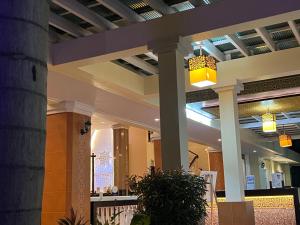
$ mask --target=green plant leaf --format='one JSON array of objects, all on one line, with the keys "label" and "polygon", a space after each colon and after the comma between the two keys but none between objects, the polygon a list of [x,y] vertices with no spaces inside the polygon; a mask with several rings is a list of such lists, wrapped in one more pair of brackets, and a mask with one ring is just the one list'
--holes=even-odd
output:
[{"label": "green plant leaf", "polygon": [[72,207],[70,210],[70,217],[66,217],[58,220],[57,223],[60,225],[87,225],[87,221],[84,221],[84,217],[80,216],[78,220],[77,218],[77,214]]},{"label": "green plant leaf", "polygon": [[[204,198],[206,191],[206,182],[202,177],[198,176],[192,175],[182,170],[166,171],[157,170],[150,174],[140,177],[134,176],[129,179],[130,190],[136,195],[138,196],[138,210],[137,214],[141,214],[149,216],[151,220],[151,225],[196,225],[206,217],[206,208],[207,204]],[[135,223],[136,219],[132,222]]]},{"label": "green plant leaf", "polygon": [[146,215],[140,214],[135,214],[133,217],[130,225],[150,225],[150,217]]}]

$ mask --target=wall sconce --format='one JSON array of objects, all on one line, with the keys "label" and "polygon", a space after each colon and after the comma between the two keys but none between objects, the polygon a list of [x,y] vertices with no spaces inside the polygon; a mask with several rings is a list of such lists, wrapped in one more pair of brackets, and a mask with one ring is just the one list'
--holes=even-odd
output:
[{"label": "wall sconce", "polygon": [[84,129],[83,127],[80,131],[80,134],[83,135],[89,132],[91,126],[91,122],[90,121],[86,121],[84,124]]}]

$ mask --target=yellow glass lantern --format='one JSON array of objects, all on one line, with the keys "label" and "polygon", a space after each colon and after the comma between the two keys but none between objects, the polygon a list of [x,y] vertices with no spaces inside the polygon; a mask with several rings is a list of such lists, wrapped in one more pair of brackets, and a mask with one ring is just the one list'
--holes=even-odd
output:
[{"label": "yellow glass lantern", "polygon": [[279,136],[279,139],[280,147],[288,147],[292,146],[292,139],[290,135],[283,134]]},{"label": "yellow glass lantern", "polygon": [[274,114],[272,114],[268,112],[269,113],[267,113],[263,115],[262,115],[263,131],[263,132],[268,133],[272,132],[276,132],[277,128],[276,127],[276,115]]},{"label": "yellow glass lantern", "polygon": [[212,85],[216,84],[217,80],[217,72],[216,61],[213,57],[209,56],[202,55],[195,57],[194,57],[188,60],[189,71],[190,75],[190,81],[191,85],[199,87],[203,87]]}]

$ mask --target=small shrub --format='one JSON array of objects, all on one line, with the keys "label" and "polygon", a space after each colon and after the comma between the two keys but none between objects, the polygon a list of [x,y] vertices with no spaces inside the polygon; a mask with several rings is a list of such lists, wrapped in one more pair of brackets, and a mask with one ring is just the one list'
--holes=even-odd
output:
[{"label": "small shrub", "polygon": [[149,216],[151,221],[151,225],[197,225],[205,219],[207,202],[204,198],[206,191],[206,181],[201,177],[190,174],[181,170],[178,171],[155,171],[151,174],[140,177],[134,176],[130,177],[129,182],[131,190],[134,194],[138,196],[138,214],[141,214]]}]

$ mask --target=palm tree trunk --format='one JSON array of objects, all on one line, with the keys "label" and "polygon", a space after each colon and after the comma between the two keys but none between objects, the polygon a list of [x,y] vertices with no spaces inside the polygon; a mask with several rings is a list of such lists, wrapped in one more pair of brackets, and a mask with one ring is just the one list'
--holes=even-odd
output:
[{"label": "palm tree trunk", "polygon": [[47,65],[46,61],[48,46],[48,14],[49,6],[47,0],[0,0],[0,7],[0,117],[0,224],[7,225],[39,225],[41,218],[41,207],[43,186],[44,164],[45,127],[47,99],[46,95],[47,69]]}]

